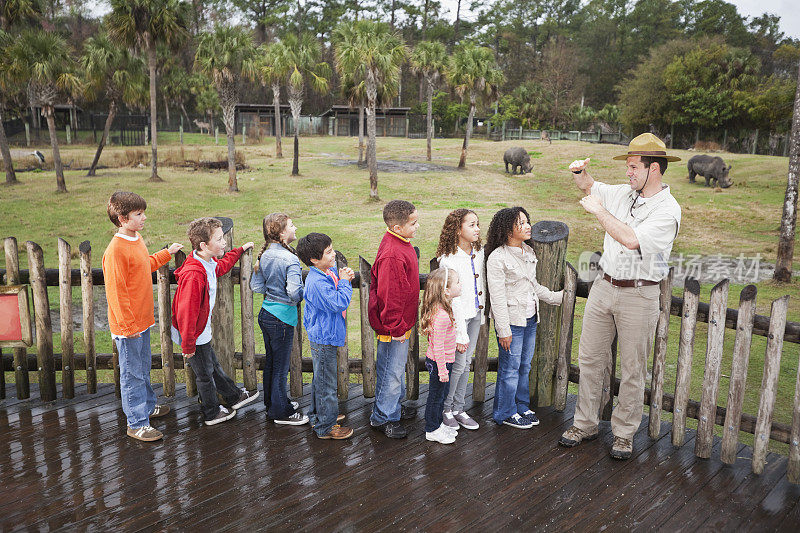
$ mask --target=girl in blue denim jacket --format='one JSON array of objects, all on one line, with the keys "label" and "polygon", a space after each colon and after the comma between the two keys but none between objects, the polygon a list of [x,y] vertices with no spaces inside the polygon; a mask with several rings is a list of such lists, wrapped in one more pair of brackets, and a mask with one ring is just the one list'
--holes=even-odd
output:
[{"label": "girl in blue denim jacket", "polygon": [[250,285],[252,290],[264,294],[264,300],[257,320],[263,334],[266,353],[263,372],[264,402],[267,410],[267,417],[277,424],[300,425],[308,423],[308,417],[298,410],[298,405],[287,398],[286,384],[294,335],[294,328],[298,326],[298,304],[303,300],[303,286],[300,261],[289,244],[295,240],[297,229],[288,215],[281,213],[272,213],[263,218],[263,231],[265,242],[260,253]]}]

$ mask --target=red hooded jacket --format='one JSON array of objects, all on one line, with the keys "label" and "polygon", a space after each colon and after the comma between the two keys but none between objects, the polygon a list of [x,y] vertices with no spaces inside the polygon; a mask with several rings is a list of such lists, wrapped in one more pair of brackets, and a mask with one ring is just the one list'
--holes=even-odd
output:
[{"label": "red hooded jacket", "polygon": [[[208,321],[210,309],[209,292],[210,288],[205,268],[191,253],[182,266],[175,270],[175,276],[178,282],[178,286],[172,304],[172,325],[179,331],[182,342],[182,352],[186,354],[194,354],[196,347],[196,340],[203,331]],[[243,253],[243,249],[239,247],[232,250],[216,261],[216,276],[222,276],[230,271]]]}]

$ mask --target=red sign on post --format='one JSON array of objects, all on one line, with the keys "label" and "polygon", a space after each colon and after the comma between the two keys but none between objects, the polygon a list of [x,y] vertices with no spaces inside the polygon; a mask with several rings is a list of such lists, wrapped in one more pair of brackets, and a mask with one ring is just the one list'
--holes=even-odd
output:
[{"label": "red sign on post", "polygon": [[27,285],[13,285],[11,286],[0,286],[0,347],[30,347],[33,340],[29,308],[28,304]]}]

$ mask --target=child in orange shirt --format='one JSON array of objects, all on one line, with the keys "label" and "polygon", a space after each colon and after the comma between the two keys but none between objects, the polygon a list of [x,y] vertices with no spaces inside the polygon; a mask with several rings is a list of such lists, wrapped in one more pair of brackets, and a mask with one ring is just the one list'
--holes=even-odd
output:
[{"label": "child in orange shirt", "polygon": [[109,327],[119,352],[120,384],[123,410],[127,419],[127,436],[144,441],[154,441],[163,438],[163,434],[150,426],[149,419],[163,416],[169,412],[169,406],[156,405],[156,397],[150,383],[151,357],[149,328],[154,324],[154,310],[152,272],[169,262],[171,255],[181,249],[182,245],[176,242],[150,256],[139,232],[144,228],[146,201],[136,193],[117,191],[109,199],[107,210],[110,219],[119,229],[112,239],[104,253],[102,263],[108,307]]}]

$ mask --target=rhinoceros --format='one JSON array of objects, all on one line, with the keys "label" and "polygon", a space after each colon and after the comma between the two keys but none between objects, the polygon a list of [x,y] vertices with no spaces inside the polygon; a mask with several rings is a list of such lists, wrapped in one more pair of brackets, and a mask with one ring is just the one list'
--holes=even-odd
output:
[{"label": "rhinoceros", "polygon": [[691,158],[687,164],[690,182],[694,183],[697,175],[705,176],[706,186],[710,186],[713,179],[714,185],[718,185],[723,188],[727,188],[731,186],[732,182],[729,177],[730,165],[726,165],[723,159],[719,156],[697,155]]},{"label": "rhinoceros", "polygon": [[509,165],[511,165],[511,173],[516,175],[518,168],[521,175],[532,170],[532,166],[529,153],[523,147],[511,147],[504,154],[505,172],[509,173]]}]

